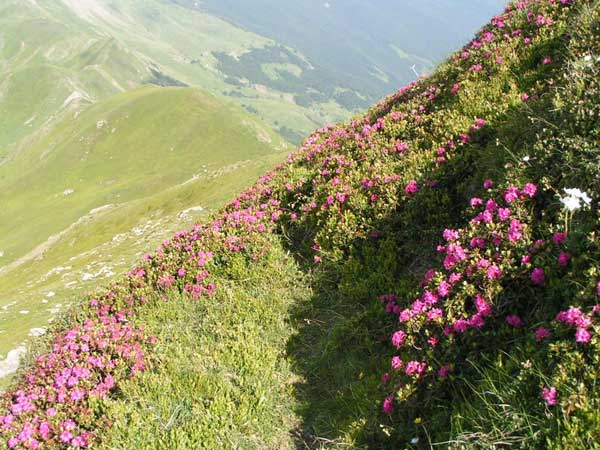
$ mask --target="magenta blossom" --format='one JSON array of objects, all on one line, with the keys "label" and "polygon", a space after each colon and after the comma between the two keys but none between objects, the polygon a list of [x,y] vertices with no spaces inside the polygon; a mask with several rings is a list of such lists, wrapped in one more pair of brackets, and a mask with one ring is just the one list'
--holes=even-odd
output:
[{"label": "magenta blossom", "polygon": [[569,253],[561,252],[558,258],[558,261],[561,266],[566,266],[568,263],[570,259],[570,255]]},{"label": "magenta blossom", "polygon": [[416,180],[415,181],[414,179],[409,181],[405,188],[405,193],[408,195],[412,195],[418,192],[419,190],[418,184]]},{"label": "magenta blossom", "polygon": [[407,335],[404,331],[399,330],[394,333],[392,337],[392,343],[396,348],[400,348],[403,344]]},{"label": "magenta blossom", "polygon": [[519,316],[515,315],[510,315],[506,317],[506,322],[510,325],[516,328],[520,328],[522,325],[522,320]]},{"label": "magenta blossom", "polygon": [[530,197],[534,197],[535,196],[537,191],[537,187],[535,184],[531,183],[527,183],[523,188],[523,193],[526,195]]},{"label": "magenta blossom", "polygon": [[394,398],[392,394],[384,399],[383,406],[383,410],[385,414],[391,414],[395,411],[394,410],[393,402]]},{"label": "magenta blossom", "polygon": [[566,240],[566,233],[562,232],[558,232],[553,235],[553,241],[556,245],[560,245],[564,243]]},{"label": "magenta blossom", "polygon": [[591,334],[587,329],[583,328],[578,328],[575,334],[576,342],[581,343],[588,343],[591,339],[592,335]]},{"label": "magenta blossom", "polygon": [[392,357],[391,366],[393,370],[397,370],[403,367],[404,364],[402,360],[397,356]]},{"label": "magenta blossom", "polygon": [[486,274],[489,279],[492,280],[500,279],[503,275],[501,269],[496,266],[492,265],[487,269]]},{"label": "magenta blossom", "polygon": [[536,331],[535,333],[535,337],[538,342],[550,337],[551,333],[548,329],[543,327],[539,327]]},{"label": "magenta blossom", "polygon": [[557,403],[557,392],[556,388],[552,387],[548,388],[543,388],[542,393],[542,397],[547,404],[547,405],[552,406],[556,405]]},{"label": "magenta blossom", "polygon": [[418,376],[422,375],[425,371],[427,365],[423,362],[415,361],[411,361],[406,364],[405,372],[407,376],[412,376],[416,375]]},{"label": "magenta blossom", "polygon": [[530,276],[531,281],[536,285],[540,286],[545,284],[545,273],[543,269],[541,268],[535,268],[532,272]]}]

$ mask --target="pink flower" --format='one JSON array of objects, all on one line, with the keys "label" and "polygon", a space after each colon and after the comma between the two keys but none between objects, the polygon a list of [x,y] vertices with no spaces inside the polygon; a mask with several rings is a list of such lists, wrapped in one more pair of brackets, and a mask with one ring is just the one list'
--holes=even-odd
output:
[{"label": "pink flower", "polygon": [[437,294],[429,290],[423,294],[422,299],[427,305],[432,305],[437,303],[438,301],[438,296]]},{"label": "pink flower", "polygon": [[557,404],[557,392],[556,388],[552,387],[548,388],[543,388],[542,393],[542,397],[549,406],[553,406]]},{"label": "pink flower", "polygon": [[543,65],[547,65],[551,64],[552,61],[550,57],[545,57],[542,62]]},{"label": "pink flower", "polygon": [[489,199],[486,203],[485,209],[490,212],[494,212],[498,207],[498,205],[493,199]]},{"label": "pink flower", "polygon": [[484,223],[489,223],[493,222],[493,215],[491,211],[487,210],[485,210],[481,215],[481,217]]},{"label": "pink flower", "polygon": [[520,328],[522,325],[522,321],[520,317],[516,315],[510,315],[506,317],[506,322],[510,325],[516,328]]},{"label": "pink flower", "polygon": [[600,283],[599,281],[596,285],[596,292],[599,297],[600,295]]},{"label": "pink flower", "polygon": [[397,370],[401,368],[404,364],[402,360],[397,356],[392,357],[391,366],[393,370]]},{"label": "pink flower", "polygon": [[405,193],[408,195],[412,195],[418,192],[419,189],[417,181],[413,179],[414,180],[410,180],[405,188]]},{"label": "pink flower", "polygon": [[533,197],[536,195],[537,191],[537,187],[535,184],[531,183],[527,183],[523,188],[523,193],[529,197]]},{"label": "pink flower", "polygon": [[460,88],[460,83],[455,83],[457,84],[454,84],[451,90],[451,94],[454,95],[457,93]]},{"label": "pink flower", "polygon": [[64,430],[60,435],[60,440],[64,443],[68,443],[72,440],[73,436],[73,435],[70,431]]},{"label": "pink flower", "polygon": [[480,314],[474,314],[469,320],[469,326],[477,329],[481,329],[485,325],[485,321],[482,315]]},{"label": "pink flower", "polygon": [[568,311],[562,311],[557,314],[556,320],[559,322],[565,323],[572,326],[576,325],[580,320],[582,318],[583,314],[580,308],[575,307],[571,306]]},{"label": "pink flower", "polygon": [[426,364],[423,362],[415,361],[411,361],[409,362],[408,362],[405,369],[405,373],[407,376],[411,376],[415,375],[419,376],[423,374],[426,368]]},{"label": "pink flower", "polygon": [[394,411],[393,400],[394,398],[392,394],[384,399],[383,405],[383,409],[384,413],[388,414],[392,414]]},{"label": "pink flower", "polygon": [[512,221],[511,219],[509,230],[507,234],[508,240],[511,242],[517,242],[522,236],[521,229],[522,231],[523,226],[517,219],[513,219]]},{"label": "pink flower", "polygon": [[446,281],[445,280],[441,282],[440,283],[437,289],[438,294],[442,297],[446,297],[450,292],[451,285]]},{"label": "pink flower", "polygon": [[471,207],[474,207],[482,205],[483,201],[481,198],[479,198],[475,197],[471,199],[470,202]]},{"label": "pink flower", "polygon": [[503,222],[509,219],[511,215],[511,210],[508,208],[499,208],[498,211],[498,218]]},{"label": "pink flower", "polygon": [[540,286],[545,284],[545,273],[543,269],[541,268],[535,268],[532,272],[530,276],[531,281],[536,285],[540,285]]},{"label": "pink flower", "polygon": [[511,203],[516,200],[517,200],[519,195],[519,191],[516,187],[512,186],[510,186],[505,193],[504,196],[506,203]]},{"label": "pink flower", "polygon": [[503,276],[501,269],[496,266],[492,265],[487,269],[486,274],[489,279],[494,280],[499,279]]},{"label": "pink flower", "polygon": [[402,322],[406,322],[412,318],[412,314],[411,310],[407,309],[405,309],[401,311],[399,315],[399,321]]},{"label": "pink flower", "polygon": [[387,372],[382,376],[381,381],[383,384],[387,384],[390,380],[391,377],[390,376],[388,372]]},{"label": "pink flower", "polygon": [[404,331],[399,330],[394,333],[392,337],[392,343],[396,348],[400,348],[403,344],[407,335]]},{"label": "pink flower", "polygon": [[569,253],[561,252],[558,258],[558,261],[561,266],[566,266],[568,263],[570,259],[570,255]]},{"label": "pink flower", "polygon": [[428,313],[427,317],[429,321],[434,321],[442,317],[443,315],[443,313],[441,309],[437,308],[432,308]]},{"label": "pink flower", "polygon": [[488,302],[480,295],[478,294],[476,297],[475,301],[475,305],[477,310],[479,314],[483,316],[483,317],[491,315],[492,309]]},{"label": "pink flower", "polygon": [[486,179],[483,184],[483,186],[485,189],[489,189],[492,188],[493,184],[493,181],[490,179]]},{"label": "pink flower", "polygon": [[438,370],[437,374],[440,379],[446,379],[451,371],[451,366],[449,365],[444,365]]},{"label": "pink flower", "polygon": [[578,328],[575,334],[576,342],[581,343],[588,343],[591,339],[591,334],[587,329],[583,328]]},{"label": "pink flower", "polygon": [[458,231],[451,229],[445,229],[443,233],[443,236],[445,240],[449,242],[451,241],[455,241],[459,239],[459,235]]},{"label": "pink flower", "polygon": [[462,274],[460,273],[455,272],[450,275],[449,280],[451,284],[455,284],[461,280],[462,278]]},{"label": "pink flower", "polygon": [[566,240],[566,233],[562,232],[558,232],[553,235],[553,241],[556,245],[560,245],[564,243]]},{"label": "pink flower", "polygon": [[523,93],[521,96],[522,103],[523,102],[527,102],[530,98],[530,97],[527,93]]},{"label": "pink flower", "polygon": [[459,319],[454,322],[453,326],[453,330],[459,333],[463,333],[467,331],[469,324],[467,320],[463,319]]},{"label": "pink flower", "polygon": [[539,327],[536,331],[535,333],[535,337],[538,342],[550,337],[551,333],[548,329],[543,327]]}]

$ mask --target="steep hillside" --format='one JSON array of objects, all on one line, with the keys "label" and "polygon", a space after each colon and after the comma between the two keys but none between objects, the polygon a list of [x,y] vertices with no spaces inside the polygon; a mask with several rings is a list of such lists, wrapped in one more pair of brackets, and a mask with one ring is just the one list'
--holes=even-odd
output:
[{"label": "steep hillside", "polygon": [[[196,89],[146,87],[111,97],[65,119],[16,158],[0,167],[0,248],[4,252],[0,269],[0,297],[4,302],[0,320],[0,352],[4,353],[18,346],[32,329],[42,327],[74,294],[84,289],[97,278],[108,280],[118,273],[123,273],[136,257],[159,243],[165,234],[174,231],[200,212],[204,214],[224,203],[234,192],[246,186],[273,162],[283,159],[287,144],[244,111],[232,105],[226,105]],[[177,220],[177,215],[188,208],[197,208]],[[127,241],[122,233],[132,233]]]},{"label": "steep hillside", "polygon": [[318,129],[300,148],[204,224],[177,233],[137,264],[124,278],[88,297],[61,319],[40,346],[13,388],[4,395],[0,430],[9,448],[312,448],[469,448],[596,449],[600,437],[598,375],[599,347],[600,245],[598,238],[600,183],[600,4],[595,0],[519,1],[491,20],[463,50],[451,56],[432,76],[406,86],[350,123]]}]

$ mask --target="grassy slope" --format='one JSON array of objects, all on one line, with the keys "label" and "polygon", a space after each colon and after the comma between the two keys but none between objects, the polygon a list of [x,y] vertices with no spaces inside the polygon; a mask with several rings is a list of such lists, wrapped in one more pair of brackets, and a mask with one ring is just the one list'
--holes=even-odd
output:
[{"label": "grassy slope", "polygon": [[[124,13],[137,19],[125,27],[120,21],[117,28],[123,32],[121,41],[107,33],[115,24],[94,20],[96,27],[77,15],[63,2],[43,1],[5,2],[0,7],[0,137],[0,287],[0,352],[2,356],[28,338],[29,329],[46,326],[56,313],[72,302],[71,298],[91,287],[99,279],[109,280],[122,272],[137,258],[156,247],[163,237],[223,204],[231,194],[248,185],[260,173],[283,157],[275,155],[286,147],[282,140],[245,112],[192,89],[137,88],[152,77],[148,66],[158,64],[149,60],[152,56],[178,58],[179,52],[214,48],[230,50],[261,40],[215,19],[202,16],[203,29],[194,26],[198,21],[176,11],[169,20],[139,2],[122,2]],[[169,37],[163,46],[149,37],[160,28]],[[179,217],[181,210],[199,206],[204,210]],[[71,189],[75,191],[70,197],[62,194]],[[154,48],[158,55],[143,53]],[[95,208],[111,205],[104,209],[91,213]],[[135,50],[134,40],[143,50]],[[195,28],[191,41],[189,30]]]},{"label": "grassy slope", "polygon": [[[0,316],[0,351],[6,352],[24,339],[31,328],[43,325],[51,315],[48,311],[78,292],[88,289],[95,279],[84,274],[98,274],[103,267],[106,272],[97,276],[107,279],[126,270],[133,260],[156,246],[165,236],[186,224],[193,216],[178,218],[179,213],[187,208],[202,206],[204,215],[223,204],[231,194],[248,185],[256,176],[282,157],[286,144],[245,112],[233,106],[227,106],[199,91],[189,88],[163,88],[148,87],[115,96],[89,108],[75,118],[66,119],[16,160],[1,167],[2,179],[0,248],[5,249],[5,268],[0,277],[0,294],[4,305],[12,303]],[[40,250],[49,236],[56,236],[63,232],[61,238]],[[58,294],[42,303],[48,291]],[[111,206],[94,214],[89,211],[107,205]],[[74,194],[64,196],[65,189],[74,189]],[[103,120],[107,123],[99,129],[97,124]],[[23,264],[11,266],[17,260]]]},{"label": "grassy slope", "polygon": [[297,403],[291,398],[295,383],[301,382],[289,361],[282,357],[282,350],[298,329],[288,321],[292,306],[310,299],[310,292],[291,256],[282,247],[273,247],[259,263],[250,268],[244,258],[239,256],[218,275],[227,280],[222,289],[215,297],[192,302],[188,298],[176,296],[167,302],[160,302],[137,319],[160,339],[160,346],[155,363],[160,369],[143,375],[143,381],[133,380],[124,387],[124,399],[107,405],[108,420],[114,423],[114,429],[101,448],[120,448],[124,445],[139,449],[196,448],[293,449],[299,422],[294,410]]},{"label": "grassy slope", "polygon": [[[283,271],[267,257],[265,262],[288,278],[287,283],[299,278],[311,288],[298,297],[283,295],[284,302],[295,301],[289,312],[293,335],[278,345],[300,381],[286,399],[267,397],[268,411],[254,410],[246,417],[253,424],[266,419],[285,402],[293,407],[300,426],[291,433],[289,444],[272,444],[273,434],[266,423],[256,437],[249,423],[225,422],[212,411],[231,411],[261,397],[252,390],[271,382],[274,392],[286,386],[273,372],[269,357],[261,366],[266,378],[252,381],[245,377],[248,369],[254,374],[254,360],[240,360],[233,368],[228,362],[235,350],[220,353],[220,346],[206,345],[219,335],[231,346],[245,338],[229,332],[232,328],[252,334],[264,331],[264,322],[245,309],[245,291],[255,292],[254,283],[220,293],[207,316],[232,308],[238,313],[232,325],[229,313],[223,313],[223,327],[207,326],[195,337],[200,355],[217,353],[222,361],[193,375],[201,378],[227,371],[200,389],[179,390],[169,401],[155,394],[159,380],[174,377],[177,386],[184,386],[188,371],[176,376],[170,369],[158,369],[125,386],[122,398],[109,406],[108,415],[118,425],[104,447],[110,448],[135,441],[141,448],[161,448],[156,442],[170,442],[174,449],[198,444],[200,438],[207,448],[276,448],[294,445],[298,448],[428,448],[433,442],[455,448],[495,448],[507,441],[521,448],[591,448],[598,431],[594,410],[598,392],[591,392],[577,414],[543,408],[536,383],[549,381],[550,368],[542,368],[549,357],[532,350],[529,335],[502,342],[500,334],[481,358],[468,360],[464,378],[458,378],[430,399],[425,391],[421,404],[406,404],[394,421],[380,415],[382,388],[378,377],[388,365],[389,346],[381,345],[395,325],[389,326],[376,296],[390,292],[409,295],[426,266],[424,260],[432,259],[442,229],[464,223],[464,207],[487,176],[499,183],[548,176],[564,185],[585,185],[589,192],[598,192],[593,173],[598,156],[587,161],[584,152],[564,158],[581,158],[581,164],[563,172],[543,157],[530,123],[539,124],[535,132],[545,134],[548,123],[565,125],[578,119],[572,107],[586,91],[581,85],[568,91],[571,96],[565,105],[563,84],[574,78],[593,85],[594,76],[580,62],[584,54],[598,55],[598,3],[582,5],[579,12],[557,26],[556,35],[569,28],[578,41],[569,49],[549,37],[528,50],[503,49],[504,65],[491,78],[466,75],[459,100],[448,97],[436,110],[439,120],[465,127],[475,117],[493,117],[483,134],[452,158],[447,167],[430,169],[422,165],[432,143],[422,141],[423,151],[400,163],[407,179],[415,175],[438,178],[441,190],[424,193],[392,213],[369,214],[369,206],[357,203],[346,218],[368,214],[365,225],[384,234],[382,242],[372,242],[343,229],[329,222],[327,213],[319,220],[307,218],[303,225],[284,224],[283,241],[272,244],[277,248],[291,246],[300,260]],[[286,182],[309,186],[323,166],[300,161],[281,174],[274,184]],[[314,199],[324,200],[327,193],[309,190],[302,196],[290,196],[281,188],[284,207],[297,211]],[[305,251],[316,234],[327,262],[321,270],[307,268]],[[260,277],[262,269],[247,264],[234,276],[219,271],[215,277],[226,285],[242,277],[244,283]],[[442,66],[430,83],[449,83],[457,73],[454,63]],[[533,90],[546,99],[539,104],[523,105],[519,95]],[[582,130],[557,131],[555,145],[561,146]],[[227,388],[230,377],[244,377],[233,398]],[[129,405],[140,396],[147,410],[157,414],[144,414]],[[545,69],[538,64],[548,54],[561,65]],[[558,78],[558,88],[544,83],[568,67],[569,75]],[[264,293],[282,282],[278,278],[259,285]],[[537,166],[522,162],[525,155],[541,160]],[[598,136],[592,132],[581,139],[590,146]],[[409,104],[391,103],[393,109],[410,110]],[[279,377],[288,378],[288,365],[282,367]],[[597,87],[588,87],[591,94],[597,103]],[[564,306],[573,300],[558,294]],[[595,221],[593,214],[578,225],[585,229],[585,220]],[[194,408],[195,397],[206,406]],[[562,112],[552,116],[550,104]],[[165,360],[167,368],[179,358]],[[361,172],[353,166],[350,178]],[[378,148],[386,148],[385,137]],[[395,171],[379,166],[387,174]],[[342,147],[344,152],[359,151]]]}]

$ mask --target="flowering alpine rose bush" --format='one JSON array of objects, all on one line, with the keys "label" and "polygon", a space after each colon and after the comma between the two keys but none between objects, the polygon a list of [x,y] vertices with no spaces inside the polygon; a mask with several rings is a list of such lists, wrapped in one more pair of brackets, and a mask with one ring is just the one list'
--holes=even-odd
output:
[{"label": "flowering alpine rose bush", "polygon": [[[426,414],[427,408],[438,407],[442,392],[456,388],[464,378],[473,375],[472,361],[500,351],[508,354],[518,341],[526,347],[539,372],[530,376],[525,384],[538,392],[538,416],[543,417],[545,408],[562,408],[556,414],[587,416],[597,397],[594,368],[599,363],[600,297],[600,250],[595,222],[599,217],[593,214],[590,221],[571,225],[569,233],[558,224],[541,223],[535,219],[535,211],[543,202],[536,184],[528,183],[521,187],[510,186],[498,197],[475,197],[470,200],[471,219],[467,228],[443,230],[443,243],[436,249],[442,256],[440,267],[428,270],[414,297],[404,298],[394,295],[385,295],[380,298],[386,312],[398,317],[398,326],[389,337],[393,354],[382,380],[388,391],[381,403],[383,412],[389,416],[403,409],[417,409],[417,414]],[[539,232],[545,238],[535,238]]]},{"label": "flowering alpine rose bush", "polygon": [[[150,299],[166,298],[169,291],[175,289],[188,295],[191,301],[203,296],[212,296],[217,286],[211,281],[211,271],[216,270],[223,277],[227,273],[221,269],[226,266],[230,253],[241,253],[247,255],[249,261],[254,261],[264,255],[268,242],[259,237],[274,225],[280,215],[279,204],[275,199],[255,207],[242,209],[237,199],[232,205],[233,212],[223,214],[209,226],[195,226],[188,231],[182,231],[163,243],[153,255],[146,255],[142,264],[128,273],[126,278],[109,289],[90,298],[80,311],[73,311],[72,321],[79,324],[68,330],[57,333],[49,351],[38,357],[33,366],[25,372],[17,388],[4,394],[1,402],[6,409],[0,417],[0,433],[9,449],[64,448],[88,448],[98,441],[107,425],[102,420],[102,401],[117,391],[119,382],[147,369],[150,362],[146,355],[156,341],[154,337],[145,335],[143,327],[135,327],[130,323]],[[240,197],[253,195],[252,189]]]},{"label": "flowering alpine rose bush", "polygon": [[393,413],[395,401],[402,402],[406,401],[418,385],[427,384],[427,379],[444,380],[458,368],[456,342],[478,334],[491,320],[497,327],[496,320],[501,315],[509,327],[520,328],[523,324],[521,317],[503,305],[499,307],[498,300],[503,281],[518,272],[525,273],[528,269],[521,264],[531,243],[527,218],[527,202],[536,195],[537,187],[531,182],[520,188],[509,186],[502,199],[472,197],[470,204],[474,215],[468,228],[462,230],[446,229],[443,234],[444,244],[437,247],[443,258],[441,270],[430,269],[426,275],[416,299],[409,303],[392,295],[383,296],[382,300],[387,312],[397,315],[401,327],[392,334],[391,343],[398,353],[391,360],[391,370],[383,375],[384,380],[390,384],[395,393],[384,402],[385,413]]}]

